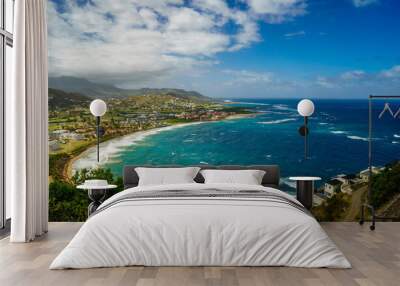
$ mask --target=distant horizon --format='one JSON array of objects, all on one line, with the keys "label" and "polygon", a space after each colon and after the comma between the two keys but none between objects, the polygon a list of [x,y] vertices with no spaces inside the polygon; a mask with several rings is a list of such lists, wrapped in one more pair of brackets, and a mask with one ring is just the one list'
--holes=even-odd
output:
[{"label": "distant horizon", "polygon": [[[173,89],[182,90],[190,92],[197,92],[204,96],[214,99],[223,100],[257,100],[261,99],[280,100],[293,100],[302,99],[306,98],[316,100],[368,100],[368,95],[380,95],[378,94],[369,94],[365,95],[365,98],[361,97],[344,97],[346,98],[340,97],[312,97],[308,96],[298,97],[243,97],[212,97],[206,94],[204,94],[196,90],[182,89],[184,88],[166,86],[162,87],[157,87],[145,86],[133,88],[123,88],[110,84],[106,84],[106,85],[126,91],[132,90],[149,89]],[[70,78],[84,80],[88,81],[91,83],[105,85],[104,83],[99,83],[93,80],[91,80],[81,77],[69,76],[63,75],[55,77],[49,75],[49,79],[51,78],[55,79],[56,78]],[[51,88],[56,89],[56,88],[48,86]],[[397,95],[393,94],[391,95]]]}]

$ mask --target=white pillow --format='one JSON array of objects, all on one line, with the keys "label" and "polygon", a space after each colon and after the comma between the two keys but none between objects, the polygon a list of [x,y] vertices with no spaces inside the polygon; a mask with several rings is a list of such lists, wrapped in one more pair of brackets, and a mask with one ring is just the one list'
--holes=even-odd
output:
[{"label": "white pillow", "polygon": [[266,172],[261,170],[213,170],[203,170],[200,172],[204,178],[206,184],[213,183],[241,184],[256,185],[261,185],[264,176]]},{"label": "white pillow", "polygon": [[135,170],[139,176],[139,180],[138,185],[140,186],[157,185],[172,184],[176,184],[195,183],[194,180],[200,169],[201,168],[195,167],[171,168],[156,168],[136,167]]}]

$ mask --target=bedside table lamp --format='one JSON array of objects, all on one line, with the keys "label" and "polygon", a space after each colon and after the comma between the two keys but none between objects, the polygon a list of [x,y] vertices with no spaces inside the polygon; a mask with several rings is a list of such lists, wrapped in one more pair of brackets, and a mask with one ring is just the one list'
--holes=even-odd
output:
[{"label": "bedside table lamp", "polygon": [[96,99],[91,102],[90,106],[90,110],[92,114],[96,117],[96,121],[97,129],[96,127],[97,145],[97,162],[99,162],[99,152],[100,136],[104,135],[104,130],[100,130],[100,117],[104,115],[105,114],[107,110],[107,106],[105,102],[100,99]]},{"label": "bedside table lamp", "polygon": [[309,133],[308,124],[308,117],[312,115],[313,114],[315,109],[314,105],[312,101],[308,99],[302,99],[298,104],[297,109],[299,114],[304,117],[304,125],[299,128],[299,132],[301,136],[304,136],[304,154],[306,160],[308,156],[308,143],[307,138]]}]

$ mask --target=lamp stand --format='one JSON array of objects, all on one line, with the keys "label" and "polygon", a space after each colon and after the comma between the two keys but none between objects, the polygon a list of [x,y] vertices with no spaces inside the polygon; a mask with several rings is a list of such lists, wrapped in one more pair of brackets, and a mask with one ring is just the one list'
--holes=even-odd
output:
[{"label": "lamp stand", "polygon": [[99,152],[100,136],[100,116],[98,116],[96,117],[96,121],[97,129],[96,127],[97,143],[97,161],[99,164]]},{"label": "lamp stand", "polygon": [[305,135],[304,138],[304,151],[305,159],[309,158],[308,157],[308,117],[306,116],[304,116]]}]

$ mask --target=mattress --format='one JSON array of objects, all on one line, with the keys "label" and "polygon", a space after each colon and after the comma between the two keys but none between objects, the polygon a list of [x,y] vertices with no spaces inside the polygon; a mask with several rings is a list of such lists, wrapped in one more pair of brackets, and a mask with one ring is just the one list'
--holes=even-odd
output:
[{"label": "mattress", "polygon": [[110,267],[141,265],[148,266],[276,266],[311,267],[350,268],[350,263],[327,235],[316,220],[296,199],[277,189],[262,186],[231,184],[194,184],[184,184],[138,187],[128,189],[115,195],[104,202],[98,209],[84,224],[72,240],[51,264],[50,269]]}]

